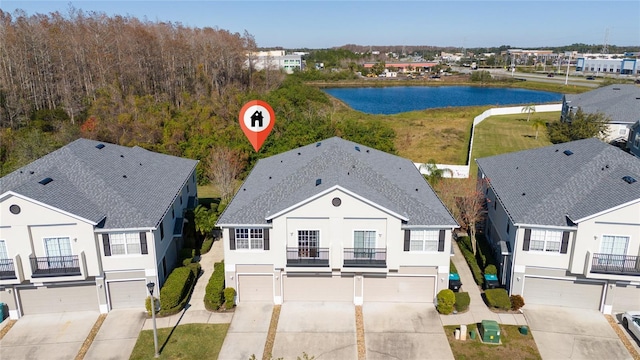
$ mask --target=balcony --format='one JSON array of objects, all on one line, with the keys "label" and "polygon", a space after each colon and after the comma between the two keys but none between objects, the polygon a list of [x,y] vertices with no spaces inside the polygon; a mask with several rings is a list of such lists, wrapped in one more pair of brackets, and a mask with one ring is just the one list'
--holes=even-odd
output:
[{"label": "balcony", "polygon": [[640,257],[636,256],[605,254],[594,253],[592,258],[591,271],[592,273],[596,273],[620,275],[627,275],[640,276]]},{"label": "balcony", "polygon": [[16,279],[16,274],[14,264],[14,260],[12,259],[0,259],[0,280]]},{"label": "balcony", "polygon": [[301,248],[293,248],[287,247],[287,266],[294,267],[329,267],[329,248],[309,248],[305,249]]},{"label": "balcony", "polygon": [[77,255],[71,256],[38,257],[30,258],[33,278],[44,277],[67,276],[74,276],[81,275],[79,260]]},{"label": "balcony", "polygon": [[344,248],[344,267],[365,267],[382,268],[386,267],[386,259],[387,253],[386,248],[360,248],[356,249],[352,248]]}]

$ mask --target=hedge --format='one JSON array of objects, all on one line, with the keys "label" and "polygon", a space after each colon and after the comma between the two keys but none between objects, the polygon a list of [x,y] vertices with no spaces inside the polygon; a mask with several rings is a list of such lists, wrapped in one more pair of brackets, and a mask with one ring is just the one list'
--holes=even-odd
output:
[{"label": "hedge", "polygon": [[203,242],[201,247],[200,254],[205,254],[209,252],[213,244],[214,239],[211,237],[207,237]]},{"label": "hedge", "polygon": [[[196,282],[197,277],[200,271],[200,264],[195,263],[185,267],[179,267],[173,270],[160,291],[160,301],[161,305],[160,310],[157,314],[159,316],[167,316],[175,314],[181,311],[185,306],[192,292]],[[151,304],[150,297],[146,297],[145,306],[148,314],[151,315]]]},{"label": "hedge", "polygon": [[455,294],[452,290],[448,289],[444,289],[437,293],[437,303],[436,310],[441,314],[450,314],[453,310],[454,305],[456,300]]},{"label": "hedge", "polygon": [[450,273],[458,273],[457,268],[456,268],[454,263],[450,259]]},{"label": "hedge", "polygon": [[470,304],[470,297],[468,293],[469,292],[457,292],[459,293],[455,293],[455,307],[458,312],[462,312],[467,310]]},{"label": "hedge", "polygon": [[214,270],[212,274],[206,287],[206,291],[204,301],[206,309],[213,311],[218,310],[224,301],[224,297],[223,293],[225,285],[224,262],[214,263]]},{"label": "hedge", "polygon": [[459,247],[463,255],[469,266],[474,278],[475,282],[479,285],[483,285],[484,279],[482,271],[478,264],[478,262],[476,258],[473,254],[470,242],[470,238],[468,236],[464,236],[458,238]]},{"label": "hedge", "polygon": [[508,294],[506,290],[501,288],[495,289],[489,289],[485,290],[485,296],[489,306],[500,309],[507,310],[511,309],[511,301]]}]

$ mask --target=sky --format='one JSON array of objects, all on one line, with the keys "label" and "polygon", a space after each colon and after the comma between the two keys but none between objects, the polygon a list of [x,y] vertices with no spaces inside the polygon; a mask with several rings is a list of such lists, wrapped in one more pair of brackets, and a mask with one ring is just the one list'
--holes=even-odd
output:
[{"label": "sky", "polygon": [[352,1],[275,1],[271,0],[255,1],[161,1],[155,0],[135,1],[68,1],[0,0],[0,9],[11,14],[17,9],[23,10],[28,14],[59,12],[67,15],[70,6],[89,12],[95,11],[113,15],[130,16],[149,21],[180,23],[185,26],[218,28],[241,34],[246,31],[254,36],[259,47],[281,47],[287,49],[313,49],[337,47],[348,44],[371,46],[396,45],[448,46],[466,48],[508,45],[521,48],[537,48],[568,45],[575,43],[613,45],[626,46],[640,46],[640,0],[606,1],[576,0],[558,1],[554,0],[468,1],[451,0],[377,1],[366,0]]}]

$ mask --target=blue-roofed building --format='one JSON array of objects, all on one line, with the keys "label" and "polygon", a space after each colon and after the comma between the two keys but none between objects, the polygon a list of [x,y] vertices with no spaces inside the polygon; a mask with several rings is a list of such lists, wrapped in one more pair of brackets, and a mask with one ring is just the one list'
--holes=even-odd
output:
[{"label": "blue-roofed building", "polygon": [[278,304],[289,301],[344,301],[359,304],[370,301],[389,301],[433,303],[437,292],[448,287],[452,230],[459,226],[412,162],[406,159],[349,141],[334,137],[260,160],[255,166],[219,219],[217,225],[223,229],[226,285],[237,288],[239,302],[268,301]]},{"label": "blue-roofed building", "polygon": [[590,138],[536,149],[477,159],[479,179],[483,179],[488,206],[484,233],[500,262],[500,282],[513,294],[522,295],[526,304],[537,304],[596,309],[606,313],[617,313],[640,308],[640,160],[618,148],[594,138]]},{"label": "blue-roofed building", "polygon": [[191,200],[197,196],[195,173],[197,161],[159,154],[137,147],[127,147],[84,139],[79,139],[5,176],[0,179],[0,301],[8,304],[10,316],[14,319],[26,314],[87,310],[98,310],[103,313],[118,308],[144,308],[147,282],[154,282],[159,288],[177,262],[182,240],[183,214]]}]

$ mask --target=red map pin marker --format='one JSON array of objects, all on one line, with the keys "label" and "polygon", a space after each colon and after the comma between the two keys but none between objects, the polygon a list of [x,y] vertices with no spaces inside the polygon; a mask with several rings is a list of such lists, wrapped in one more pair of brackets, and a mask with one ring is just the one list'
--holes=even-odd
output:
[{"label": "red map pin marker", "polygon": [[259,100],[252,100],[245,104],[242,108],[239,115],[239,122],[242,129],[256,152],[258,151],[270,133],[275,123],[275,115],[273,109],[266,102]]}]

